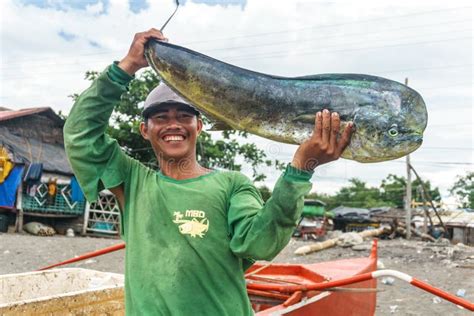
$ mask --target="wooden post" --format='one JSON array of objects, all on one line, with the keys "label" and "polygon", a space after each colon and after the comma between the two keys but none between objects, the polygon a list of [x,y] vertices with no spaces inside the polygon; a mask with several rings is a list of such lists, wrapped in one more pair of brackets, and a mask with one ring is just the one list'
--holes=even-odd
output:
[{"label": "wooden post", "polygon": [[[411,225],[411,202],[412,198],[411,191],[411,176],[410,159],[410,155],[406,155],[406,169],[407,173],[406,190],[406,196],[405,207],[406,215],[405,219],[406,223],[406,227],[410,227]],[[410,239],[411,237],[411,230],[407,229],[406,239]],[[405,78],[405,85],[408,85],[408,78]]]},{"label": "wooden post", "polygon": [[89,220],[90,208],[90,204],[87,200],[86,203],[84,215],[84,218],[82,230],[82,234],[84,237],[87,233],[88,224]]},{"label": "wooden post", "polygon": [[426,202],[423,189],[420,184],[417,188],[417,191],[420,192],[423,204],[424,217],[423,226],[423,233],[426,234],[428,233],[427,223],[428,221],[428,216],[427,211]]},{"label": "wooden post", "polygon": [[[416,170],[410,165],[411,170],[412,170],[419,181],[423,190],[425,198],[427,198],[427,199],[436,215],[439,221],[439,222],[443,228],[446,236],[449,240],[449,234],[447,229],[435,206],[429,192],[425,186],[421,178],[418,174]],[[429,217],[432,227],[434,227],[430,217]]]},{"label": "wooden post", "polygon": [[21,182],[18,188],[17,192],[16,207],[17,213],[15,227],[15,231],[20,233],[23,232],[23,217],[22,198],[22,190],[23,182]]}]

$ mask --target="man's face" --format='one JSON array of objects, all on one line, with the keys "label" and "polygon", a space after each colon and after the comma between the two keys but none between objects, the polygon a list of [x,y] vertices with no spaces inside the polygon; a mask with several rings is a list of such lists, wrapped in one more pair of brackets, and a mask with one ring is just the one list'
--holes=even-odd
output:
[{"label": "man's face", "polygon": [[140,130],[143,137],[150,142],[156,154],[166,159],[173,159],[177,161],[186,158],[195,160],[196,140],[202,129],[202,120],[192,113],[188,106],[180,104],[167,104],[159,107],[157,111],[150,115],[146,124],[142,122],[140,126]]}]

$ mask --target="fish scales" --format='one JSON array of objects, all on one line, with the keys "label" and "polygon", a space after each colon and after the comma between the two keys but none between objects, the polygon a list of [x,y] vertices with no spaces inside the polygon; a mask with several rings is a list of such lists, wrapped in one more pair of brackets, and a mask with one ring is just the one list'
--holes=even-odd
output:
[{"label": "fish scales", "polygon": [[350,121],[354,122],[355,128],[350,144],[343,153],[341,157],[361,162],[377,162],[399,158],[417,149],[421,144],[428,117],[425,104],[421,96],[414,90],[400,83],[380,77],[360,74],[324,74],[290,78],[264,74],[234,66],[183,47],[160,41],[150,40],[147,45],[145,56],[152,67],[167,85],[220,126],[241,130],[283,143],[300,144],[311,136],[314,127],[315,112],[325,109],[339,112],[341,119],[341,130]]}]

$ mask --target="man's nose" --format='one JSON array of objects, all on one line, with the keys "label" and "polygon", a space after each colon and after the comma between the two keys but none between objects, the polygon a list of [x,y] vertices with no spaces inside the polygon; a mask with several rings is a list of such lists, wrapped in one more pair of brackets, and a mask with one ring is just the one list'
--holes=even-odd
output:
[{"label": "man's nose", "polygon": [[180,125],[180,123],[178,119],[177,115],[169,115],[168,118],[168,125]]},{"label": "man's nose", "polygon": [[168,120],[166,128],[169,129],[181,129],[182,125],[181,124],[176,116],[170,116]]}]

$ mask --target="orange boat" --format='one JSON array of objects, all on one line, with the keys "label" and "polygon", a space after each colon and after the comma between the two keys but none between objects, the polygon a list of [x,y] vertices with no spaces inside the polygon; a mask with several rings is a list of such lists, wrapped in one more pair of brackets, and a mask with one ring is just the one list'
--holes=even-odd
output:
[{"label": "orange boat", "polygon": [[349,259],[311,264],[294,265],[290,264],[255,264],[246,272],[247,290],[255,312],[257,316],[270,315],[291,315],[295,316],[306,315],[374,315],[376,306],[376,289],[377,283],[376,278],[340,287],[333,287],[323,290],[311,290],[332,281],[355,277],[375,271],[377,267],[377,245],[375,240],[370,256],[366,258]]},{"label": "orange boat", "polygon": [[[377,240],[374,240],[370,256],[365,258],[348,259],[321,263],[297,265],[285,264],[255,264],[246,272],[247,291],[256,315],[291,315],[295,316],[306,315],[374,315],[376,304],[376,279],[382,277],[390,277],[399,279],[423,290],[446,300],[460,307],[474,312],[474,303],[452,294],[402,272],[394,270],[376,270],[377,262]],[[125,248],[125,244],[118,244],[92,252],[45,267],[39,270],[45,270],[86,259],[98,256]],[[0,299],[0,314],[2,314],[2,303]]]}]

